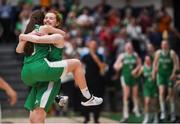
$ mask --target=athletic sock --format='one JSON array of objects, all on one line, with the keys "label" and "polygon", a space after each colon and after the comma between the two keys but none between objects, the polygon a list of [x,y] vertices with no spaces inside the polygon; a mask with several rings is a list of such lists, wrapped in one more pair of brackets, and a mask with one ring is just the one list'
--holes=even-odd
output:
[{"label": "athletic sock", "polygon": [[149,113],[145,113],[145,118],[149,118]]},{"label": "athletic sock", "polygon": [[175,105],[173,101],[170,101],[170,110],[171,114],[174,114],[175,112]]},{"label": "athletic sock", "polygon": [[160,108],[162,113],[165,113],[165,103],[162,99],[161,97],[160,100]]},{"label": "athletic sock", "polygon": [[138,101],[136,100],[134,100],[134,110],[133,108],[134,112],[139,112]]},{"label": "athletic sock", "polygon": [[124,118],[128,118],[129,117],[128,108],[128,103],[129,102],[125,101],[123,107],[123,116]]},{"label": "athletic sock", "polygon": [[153,121],[154,123],[158,123],[158,115],[156,111],[154,114],[153,112],[153,119],[154,117]]},{"label": "athletic sock", "polygon": [[148,122],[149,118],[149,113],[145,113],[144,120],[146,122]]},{"label": "athletic sock", "polygon": [[88,87],[87,87],[83,89],[81,89],[81,92],[86,99],[90,99],[91,97],[91,95],[89,91]]}]

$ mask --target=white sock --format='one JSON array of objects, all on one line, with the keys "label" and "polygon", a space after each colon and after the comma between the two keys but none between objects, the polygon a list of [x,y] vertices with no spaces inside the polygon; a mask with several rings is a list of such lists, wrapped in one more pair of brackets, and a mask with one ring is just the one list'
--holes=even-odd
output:
[{"label": "white sock", "polygon": [[89,91],[88,87],[87,87],[83,89],[81,89],[81,92],[85,98],[90,99],[91,95]]},{"label": "white sock", "polygon": [[149,118],[149,113],[145,113],[145,118]]},{"label": "white sock", "polygon": [[138,101],[136,100],[134,100],[134,110],[133,108],[134,112],[139,112]]},{"label": "white sock", "polygon": [[171,114],[174,114],[175,112],[175,105],[173,101],[170,101],[170,110]]},{"label": "white sock", "polygon": [[129,117],[128,108],[128,103],[129,102],[125,101],[123,107],[123,116],[124,118],[128,118]]},{"label": "white sock", "polygon": [[153,113],[154,118],[154,122],[157,122],[158,120],[158,115],[155,111],[155,113]]},{"label": "white sock", "polygon": [[145,113],[144,120],[144,121],[148,121],[149,119],[149,113]]},{"label": "white sock", "polygon": [[160,108],[162,113],[165,113],[165,103],[160,97]]},{"label": "white sock", "polygon": [[154,118],[157,118],[158,120],[158,113],[156,112],[153,113]]}]

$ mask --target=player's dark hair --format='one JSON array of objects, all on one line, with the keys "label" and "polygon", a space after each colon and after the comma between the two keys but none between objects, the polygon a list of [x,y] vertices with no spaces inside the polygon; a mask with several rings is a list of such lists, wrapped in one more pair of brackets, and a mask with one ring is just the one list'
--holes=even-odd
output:
[{"label": "player's dark hair", "polygon": [[[30,16],[30,20],[28,24],[29,25],[27,25],[24,33],[26,34],[32,32],[34,29],[36,24],[39,25],[43,25],[43,20],[45,16],[43,12],[40,10],[35,10],[34,12],[33,10],[31,17]],[[32,54],[34,50],[34,48],[33,43],[29,42],[27,42],[25,46],[24,51],[25,55],[28,56],[32,55]]]}]

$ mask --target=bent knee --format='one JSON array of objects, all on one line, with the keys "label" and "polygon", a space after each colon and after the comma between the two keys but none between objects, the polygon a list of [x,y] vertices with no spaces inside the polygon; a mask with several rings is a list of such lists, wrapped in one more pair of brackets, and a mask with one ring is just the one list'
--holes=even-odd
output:
[{"label": "bent knee", "polygon": [[30,117],[30,121],[34,123],[43,123],[45,121],[46,113],[44,110],[45,109],[39,108],[37,109],[36,109],[31,113]]},{"label": "bent knee", "polygon": [[78,59],[72,59],[74,63],[78,66],[81,66],[81,61]]}]

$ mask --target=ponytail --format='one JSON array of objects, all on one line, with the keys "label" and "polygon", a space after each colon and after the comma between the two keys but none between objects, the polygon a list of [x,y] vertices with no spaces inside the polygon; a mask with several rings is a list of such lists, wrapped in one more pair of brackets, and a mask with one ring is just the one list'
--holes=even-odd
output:
[{"label": "ponytail", "polygon": [[[41,25],[43,25],[44,13],[42,12],[43,11],[37,10],[32,13],[29,23],[27,24],[29,25],[27,25],[24,33],[26,34],[32,32],[34,29],[36,24]],[[32,42],[27,42],[24,48],[24,52],[26,56],[31,56],[34,50],[34,46]]]}]

